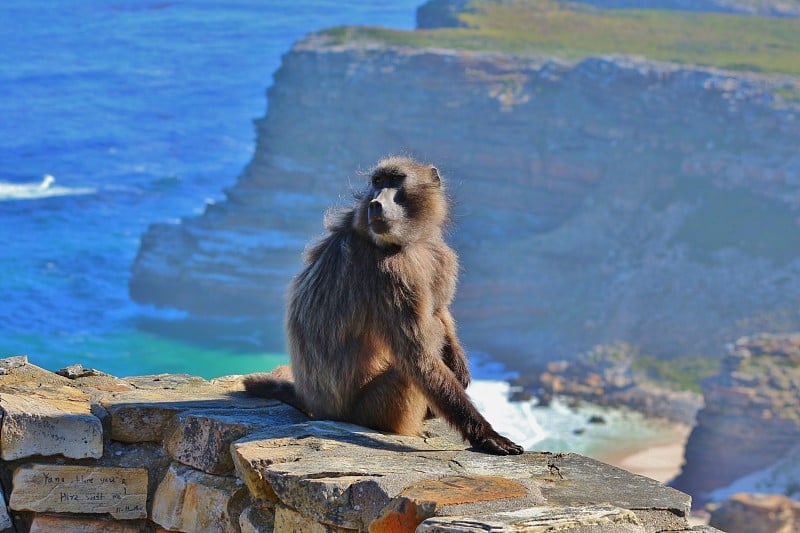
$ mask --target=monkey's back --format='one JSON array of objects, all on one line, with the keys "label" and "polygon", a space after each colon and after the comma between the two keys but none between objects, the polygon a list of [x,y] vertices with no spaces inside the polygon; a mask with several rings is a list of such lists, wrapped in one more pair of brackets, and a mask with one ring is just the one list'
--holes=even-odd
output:
[{"label": "monkey's back", "polygon": [[364,246],[352,246],[351,239],[362,239],[352,231],[343,230],[332,233],[309,250],[306,258],[307,264],[290,286],[286,321],[289,352],[297,390],[315,417],[344,419],[358,387],[367,379],[363,365],[363,338],[368,320],[364,310],[372,307],[364,300],[370,298],[364,289],[367,284],[374,288],[377,282],[373,272],[366,268],[367,259],[351,252]]}]

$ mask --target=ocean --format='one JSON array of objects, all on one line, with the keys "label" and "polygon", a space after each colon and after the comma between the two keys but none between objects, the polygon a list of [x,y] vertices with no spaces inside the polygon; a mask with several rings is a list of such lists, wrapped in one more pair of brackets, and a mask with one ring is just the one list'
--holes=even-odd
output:
[{"label": "ocean", "polygon": [[[125,0],[38,1],[6,0],[0,4],[0,260],[0,357],[27,354],[33,364],[55,370],[76,362],[120,376],[170,372],[212,377],[267,369],[287,361],[286,354],[248,353],[234,347],[187,342],[146,332],[137,325],[149,317],[181,315],[136,304],[128,296],[129,273],[142,235],[150,223],[200,214],[207,202],[220,201],[253,154],[255,137],[252,121],[266,114],[266,91],[283,55],[298,38],[311,31],[340,24],[366,24],[412,29],[418,1],[385,1]],[[589,415],[560,406],[536,409],[530,404],[509,404],[506,399],[507,385],[495,372],[478,368],[471,394],[498,428],[529,447],[546,445],[586,452],[622,428],[647,426],[626,416],[579,439],[574,435]]]},{"label": "ocean", "polygon": [[0,7],[0,131],[0,355],[28,354],[37,365],[53,369],[77,362],[119,375],[161,372],[186,372],[207,377],[251,371],[286,360],[283,354],[246,353],[223,346],[193,345],[144,332],[136,326],[142,319],[165,312],[132,303],[127,286],[139,239],[150,223],[199,214],[208,201],[222,200],[224,187],[232,185],[253,154],[255,137],[252,120],[265,115],[266,91],[285,51],[307,32],[340,24],[369,24],[412,29],[418,0],[385,2],[212,0],[170,1],[142,0],[83,0],[79,2],[6,0]]}]

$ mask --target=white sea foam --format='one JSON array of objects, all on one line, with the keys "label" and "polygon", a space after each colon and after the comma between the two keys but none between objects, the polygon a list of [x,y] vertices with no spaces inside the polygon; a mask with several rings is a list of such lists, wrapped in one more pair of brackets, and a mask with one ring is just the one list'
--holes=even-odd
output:
[{"label": "white sea foam", "polygon": [[509,393],[509,385],[506,381],[488,380],[474,380],[466,390],[478,409],[492,425],[495,430],[521,445],[526,449],[531,449],[548,435],[537,421],[532,402],[512,402],[508,401]]},{"label": "white sea foam", "polygon": [[776,493],[785,494],[796,499],[800,494],[800,444],[785,454],[782,458],[778,458],[775,463],[770,466],[747,475],[737,480],[728,486],[716,489],[711,494],[711,499],[715,501],[722,501],[739,492],[762,493]]},{"label": "white sea foam", "polygon": [[[604,407],[585,402],[578,406],[571,406],[564,400],[556,398],[546,407],[538,406],[536,400],[513,402],[509,400],[510,384],[494,375],[485,380],[485,374],[476,373],[482,377],[473,381],[467,391],[478,409],[498,432],[510,438],[528,450],[544,450],[579,453],[593,457],[603,457],[615,450],[644,448],[663,441],[665,436],[672,433],[672,428],[638,413],[625,409]],[[591,419],[602,419],[600,423],[591,423]]]},{"label": "white sea foam", "polygon": [[54,186],[55,179],[52,175],[48,174],[39,182],[18,183],[4,182],[0,181],[0,201],[28,200],[60,196],[64,196],[94,194],[97,190],[93,188],[67,187]]}]

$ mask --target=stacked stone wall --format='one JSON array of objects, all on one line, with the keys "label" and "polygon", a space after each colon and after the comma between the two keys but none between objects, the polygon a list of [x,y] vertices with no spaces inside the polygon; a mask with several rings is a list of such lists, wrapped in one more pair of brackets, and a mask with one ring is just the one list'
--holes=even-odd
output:
[{"label": "stacked stone wall", "polygon": [[344,423],[309,420],[304,414],[276,401],[248,397],[243,393],[240,376],[208,380],[186,375],[157,375],[122,379],[75,365],[55,374],[29,363],[24,356],[0,360],[0,480],[4,505],[0,505],[0,532],[236,532],[435,532],[500,531],[646,532],[686,530],[690,497],[657,482],[578,455],[534,452],[512,457],[498,457],[470,451],[441,423],[433,421],[422,438],[388,435]]}]

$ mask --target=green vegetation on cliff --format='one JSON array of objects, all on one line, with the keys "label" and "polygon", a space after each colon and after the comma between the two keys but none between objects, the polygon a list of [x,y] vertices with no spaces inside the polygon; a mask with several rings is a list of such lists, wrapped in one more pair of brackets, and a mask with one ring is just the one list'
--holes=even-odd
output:
[{"label": "green vegetation on cliff", "polygon": [[631,382],[641,383],[644,381],[676,391],[690,391],[700,393],[702,381],[719,373],[722,364],[718,358],[701,356],[685,356],[665,360],[652,355],[643,354],[639,347],[623,342],[595,346],[593,350],[583,355],[584,361],[597,372],[605,372],[609,369],[616,369],[609,374],[621,373],[629,376]]},{"label": "green vegetation on cliff", "polygon": [[673,390],[686,390],[701,393],[702,389],[701,384],[704,379],[714,376],[720,371],[720,360],[708,357],[690,356],[666,360],[647,355],[641,355],[633,361],[631,369],[634,374],[641,375],[655,383]]},{"label": "green vegetation on cliff", "polygon": [[474,2],[459,17],[468,27],[409,31],[402,31],[371,27],[338,27],[323,32],[336,44],[363,41],[399,45],[553,55],[572,60],[579,60],[593,55],[615,54],[639,55],[655,60],[739,70],[800,75],[800,19],[656,10],[595,10],[563,5],[553,0],[535,0],[500,3]]}]

